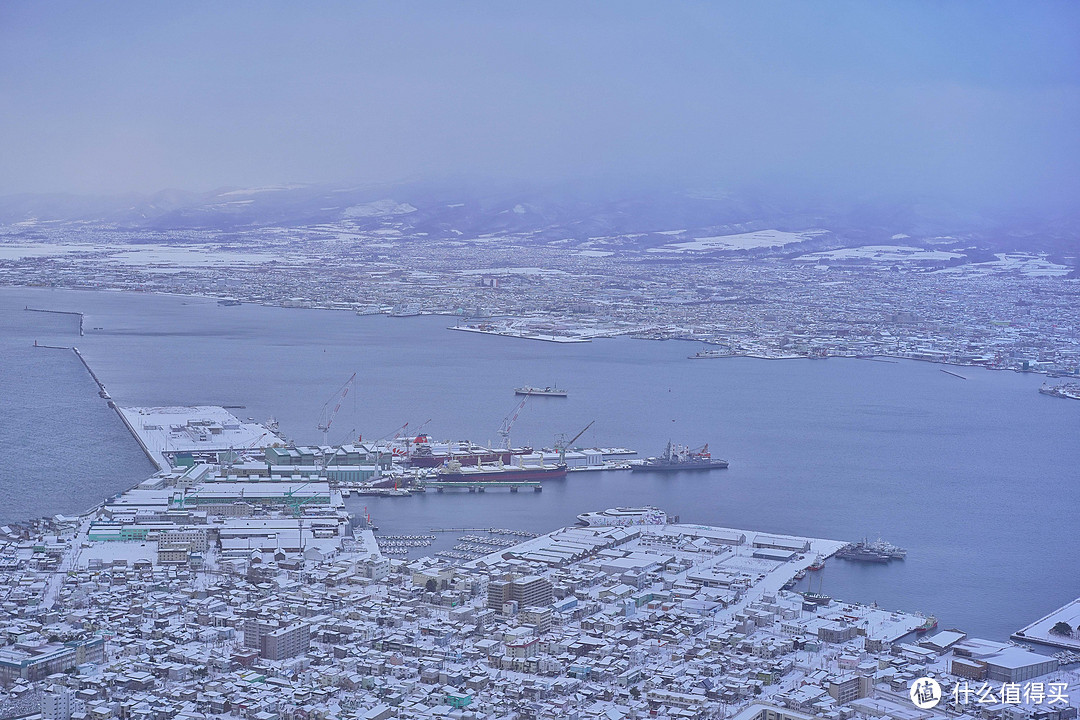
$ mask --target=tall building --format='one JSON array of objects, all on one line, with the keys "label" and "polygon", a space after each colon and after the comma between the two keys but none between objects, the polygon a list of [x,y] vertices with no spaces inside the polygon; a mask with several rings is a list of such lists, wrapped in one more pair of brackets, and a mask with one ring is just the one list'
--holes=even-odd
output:
[{"label": "tall building", "polygon": [[540,576],[532,575],[516,579],[511,582],[511,588],[510,599],[517,601],[520,608],[529,607],[545,607],[551,605],[553,598],[553,590],[550,581]]},{"label": "tall building", "polygon": [[52,685],[41,695],[41,712],[43,720],[70,720],[74,709],[75,700],[74,691],[70,688],[60,685]]},{"label": "tall building", "polygon": [[279,628],[265,635],[262,640],[260,655],[264,660],[278,661],[306,653],[310,647],[310,625],[301,622]]},{"label": "tall building", "polygon": [[497,580],[489,582],[488,587],[487,604],[487,608],[493,610],[498,613],[502,612],[504,604],[511,599],[511,581],[507,580]]}]

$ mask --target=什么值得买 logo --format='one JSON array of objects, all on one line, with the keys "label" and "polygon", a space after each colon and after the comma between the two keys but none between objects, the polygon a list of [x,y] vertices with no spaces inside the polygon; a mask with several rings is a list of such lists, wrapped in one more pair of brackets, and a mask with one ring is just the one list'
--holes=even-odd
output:
[{"label": "\u4ec0\u4e48\u503c\u5f97\u4e70 logo", "polygon": [[930,709],[937,706],[941,700],[942,696],[942,691],[941,687],[937,681],[928,677],[922,677],[915,680],[911,686],[909,693],[910,698],[914,705],[921,709]]}]

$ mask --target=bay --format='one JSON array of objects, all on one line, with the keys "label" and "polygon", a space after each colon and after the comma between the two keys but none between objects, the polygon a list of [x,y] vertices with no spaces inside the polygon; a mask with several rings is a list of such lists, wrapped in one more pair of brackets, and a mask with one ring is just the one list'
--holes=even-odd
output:
[{"label": "bay", "polygon": [[[730,469],[703,474],[579,473],[545,485],[543,493],[430,494],[405,498],[351,498],[351,509],[368,512],[386,533],[424,533],[435,527],[517,527],[541,533],[574,522],[578,513],[619,505],[655,504],[689,522],[847,540],[882,537],[909,550],[908,560],[879,567],[832,560],[813,585],[834,597],[935,614],[943,626],[999,639],[1080,594],[1076,557],[1080,556],[1080,403],[1039,395],[1040,376],[953,367],[965,380],[943,373],[937,364],[846,359],[773,361],[749,359],[688,360],[696,345],[620,338],[566,345],[450,331],[448,317],[359,317],[349,312],[219,304],[204,298],[126,293],[3,288],[0,293],[6,389],[1,440],[13,459],[0,477],[7,519],[80,509],[146,476],[148,465],[80,367],[29,345],[31,334],[78,346],[119,405],[244,405],[235,415],[278,419],[284,433],[302,444],[322,441],[317,426],[323,405],[354,371],[358,380],[331,428],[330,442],[384,437],[407,423],[437,437],[496,442],[500,421],[515,408],[514,386],[556,384],[569,390],[569,398],[532,398],[512,430],[514,445],[550,446],[559,432],[571,436],[595,419],[578,444],[629,446],[646,455],[659,454],[669,439],[696,447],[708,443],[715,456],[730,460]],[[23,312],[25,306],[85,312],[85,338],[66,317]],[[103,453],[89,454],[73,440],[89,433]],[[48,417],[44,433],[29,430]],[[448,533],[432,551],[457,538]]]}]

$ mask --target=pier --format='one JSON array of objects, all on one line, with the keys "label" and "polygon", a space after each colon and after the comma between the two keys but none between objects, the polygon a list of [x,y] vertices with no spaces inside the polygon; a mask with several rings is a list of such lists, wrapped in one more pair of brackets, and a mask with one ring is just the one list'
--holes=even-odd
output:
[{"label": "pier", "polygon": [[56,346],[39,343],[37,340],[35,340],[33,346],[34,347],[49,349],[68,350],[74,349],[70,346]]},{"label": "pier", "polygon": [[1021,629],[1010,636],[1013,640],[1033,643],[1069,651],[1080,651],[1080,638],[1073,635],[1059,635],[1052,632],[1052,628],[1059,622],[1074,627],[1080,624],[1080,597]]},{"label": "pier", "polygon": [[531,488],[535,492],[542,492],[542,484],[538,481],[480,481],[472,482],[450,481],[429,481],[424,483],[425,487],[433,488],[440,493],[447,489],[466,489],[471,493],[476,492],[483,493],[489,488],[508,488],[513,494],[522,488]]},{"label": "pier", "polygon": [[[73,346],[54,346],[41,344],[35,341],[34,347],[50,349],[71,350],[79,360],[97,386],[99,396],[107,401],[110,408],[114,410],[146,456],[158,471],[167,466],[162,463],[147,446],[140,435],[130,423],[121,410],[115,405],[105,387],[77,347]],[[81,313],[68,313],[60,311],[42,310],[35,310],[27,307],[26,310],[41,312],[51,312],[63,314],[78,314],[81,318]]]},{"label": "pier", "polygon": [[79,323],[79,335],[84,336],[84,316],[81,312],[53,310],[45,309],[31,308],[28,306],[24,306],[24,311],[77,316]]}]

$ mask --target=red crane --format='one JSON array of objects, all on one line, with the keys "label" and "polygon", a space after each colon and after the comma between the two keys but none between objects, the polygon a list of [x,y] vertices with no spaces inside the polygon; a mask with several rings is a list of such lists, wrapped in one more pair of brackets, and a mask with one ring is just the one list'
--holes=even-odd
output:
[{"label": "red crane", "polygon": [[343,401],[355,381],[356,373],[354,372],[350,377],[334,394],[324,405],[321,413],[320,420],[317,429],[323,433],[323,444],[326,445],[328,441],[327,439],[330,428],[341,407]]}]

